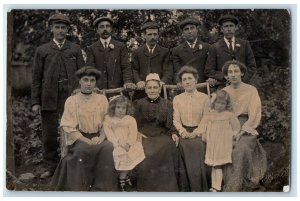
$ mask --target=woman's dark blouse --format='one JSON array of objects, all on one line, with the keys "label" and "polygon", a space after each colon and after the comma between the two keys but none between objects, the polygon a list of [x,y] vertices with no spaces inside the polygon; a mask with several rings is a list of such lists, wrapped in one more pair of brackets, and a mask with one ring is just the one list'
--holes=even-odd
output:
[{"label": "woman's dark blouse", "polygon": [[173,112],[172,103],[169,101],[160,97],[155,100],[152,100],[147,97],[136,101],[135,104],[135,119],[136,117],[139,132],[148,137],[153,137],[161,135],[170,135],[178,133],[173,125],[172,117],[173,119]]}]

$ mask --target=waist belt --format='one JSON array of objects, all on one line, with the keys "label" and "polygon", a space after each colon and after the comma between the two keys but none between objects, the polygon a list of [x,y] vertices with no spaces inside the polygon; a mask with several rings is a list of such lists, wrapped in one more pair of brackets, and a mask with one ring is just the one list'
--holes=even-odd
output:
[{"label": "waist belt", "polygon": [[194,130],[195,129],[199,126],[187,126],[183,125],[184,128],[189,132],[193,132]]},{"label": "waist belt", "polygon": [[95,133],[86,133],[82,131],[80,131],[83,136],[89,139],[92,139],[94,137],[99,137],[99,135],[100,137],[99,132]]}]

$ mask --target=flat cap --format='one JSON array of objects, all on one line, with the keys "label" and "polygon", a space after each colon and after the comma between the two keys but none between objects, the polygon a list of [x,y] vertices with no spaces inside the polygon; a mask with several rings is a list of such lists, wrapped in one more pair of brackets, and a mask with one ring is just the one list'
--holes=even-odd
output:
[{"label": "flat cap", "polygon": [[194,25],[198,26],[200,24],[199,21],[193,18],[188,18],[184,20],[179,23],[179,27],[182,29],[187,25]]},{"label": "flat cap", "polygon": [[62,22],[68,24],[70,24],[71,23],[69,17],[66,16],[66,15],[59,13],[57,14],[55,14],[49,17],[48,21],[50,25],[52,22]]},{"label": "flat cap", "polygon": [[96,28],[97,27],[99,22],[103,21],[107,21],[111,23],[111,26],[114,22],[113,19],[112,19],[109,17],[103,16],[105,17],[100,17],[94,20],[93,24]]},{"label": "flat cap", "polygon": [[227,14],[228,15],[224,15],[219,18],[218,22],[221,26],[224,22],[228,22],[228,21],[232,22],[237,25],[238,24],[238,20],[235,16]]},{"label": "flat cap", "polygon": [[159,27],[160,27],[158,23],[151,21],[149,21],[145,23],[141,26],[141,30],[144,31],[146,29],[150,29],[151,28],[155,29],[159,29]]}]

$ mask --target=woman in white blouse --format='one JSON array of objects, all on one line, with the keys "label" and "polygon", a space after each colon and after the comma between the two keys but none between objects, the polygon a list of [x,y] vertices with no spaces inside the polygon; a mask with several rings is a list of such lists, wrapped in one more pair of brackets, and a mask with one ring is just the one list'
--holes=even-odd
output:
[{"label": "woman in white blouse", "polygon": [[185,171],[186,171],[189,183],[185,190],[192,191],[207,191],[209,186],[208,182],[210,181],[209,176],[208,166],[206,166],[204,162],[205,152],[205,145],[201,138],[197,136],[197,129],[203,116],[204,112],[208,111],[209,107],[209,99],[207,95],[203,93],[197,91],[196,86],[198,78],[197,70],[192,67],[188,66],[183,66],[178,73],[178,79],[181,83],[185,91],[185,92],[178,95],[174,97],[173,104],[174,113],[173,114],[173,122],[180,136],[179,147],[182,156],[184,160],[185,166]]},{"label": "woman in white blouse", "polygon": [[103,132],[101,132],[104,117],[107,112],[108,104],[107,98],[103,95],[97,94],[93,92],[97,81],[100,76],[100,72],[96,69],[92,67],[83,67],[76,72],[76,76],[78,77],[80,86],[80,92],[70,97],[66,100],[64,112],[61,121],[60,125],[66,137],[66,143],[68,147],[68,152],[66,156],[62,158],[53,176],[51,184],[52,190],[73,191],[118,191],[118,176],[114,167],[113,154],[112,156],[113,146],[109,141],[105,140],[105,136]]},{"label": "woman in white blouse", "polygon": [[241,81],[248,68],[243,64],[237,61],[229,61],[224,64],[222,71],[230,85],[222,89],[229,93],[232,102],[234,114],[238,117],[241,125],[241,130],[234,140],[235,145],[232,154],[232,165],[229,165],[224,173],[225,177],[224,179],[225,183],[223,190],[226,191],[254,191],[258,186],[259,182],[265,174],[267,165],[266,153],[257,139],[258,133],[256,129],[260,122],[261,118],[261,101],[257,89],[253,86],[252,86]]}]

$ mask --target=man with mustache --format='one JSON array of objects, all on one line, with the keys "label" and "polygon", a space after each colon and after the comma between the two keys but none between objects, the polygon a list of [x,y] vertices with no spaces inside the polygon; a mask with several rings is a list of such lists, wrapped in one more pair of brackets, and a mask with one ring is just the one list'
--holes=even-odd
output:
[{"label": "man with mustache", "polygon": [[245,40],[235,37],[236,32],[238,29],[238,20],[235,16],[231,15],[224,15],[219,18],[218,22],[221,27],[221,32],[223,33],[224,37],[211,46],[209,50],[209,54],[205,68],[205,75],[209,78],[208,81],[210,82],[211,86],[215,85],[217,81],[219,82],[218,89],[225,87],[226,81],[222,73],[222,69],[223,65],[226,61],[233,60],[237,60],[245,64],[248,69],[243,78],[243,82],[249,83],[250,79],[254,76],[257,70],[255,59],[250,45],[249,41]]},{"label": "man with mustache", "polygon": [[32,79],[31,93],[32,111],[36,114],[41,116],[41,123],[43,139],[43,161],[45,170],[39,177],[44,178],[51,177],[59,161],[58,150],[59,144],[57,140],[58,134],[59,118],[62,116],[64,108],[64,104],[67,98],[77,86],[77,80],[74,73],[85,64],[83,58],[80,46],[71,42],[66,39],[67,34],[70,28],[70,20],[66,15],[60,14],[54,14],[48,20],[53,37],[51,41],[38,47],[35,53],[33,68]]},{"label": "man with mustache", "polygon": [[135,86],[132,82],[133,77],[132,75],[132,71],[129,60],[128,52],[126,46],[122,43],[111,38],[113,20],[108,17],[99,17],[92,23],[96,28],[96,30],[100,37],[100,39],[87,48],[87,66],[93,66],[98,69],[101,73],[101,78],[97,82],[97,87],[100,89],[109,89],[122,87],[129,88],[134,88]]},{"label": "man with mustache", "polygon": [[184,42],[178,46],[173,49],[171,58],[173,63],[174,71],[174,81],[177,83],[181,81],[175,79],[181,67],[186,65],[194,67],[198,72],[199,76],[198,83],[205,82],[204,70],[206,62],[208,56],[209,44],[202,41],[198,38],[199,21],[193,18],[189,18],[179,22],[179,26],[182,32],[182,36],[184,40]]},{"label": "man with mustache", "polygon": [[173,70],[169,58],[170,54],[168,49],[161,46],[157,44],[159,37],[159,24],[153,21],[149,21],[144,23],[141,28],[142,32],[142,36],[146,43],[132,53],[132,65],[134,80],[136,84],[137,88],[143,90],[143,91],[135,91],[134,99],[139,99],[145,97],[146,95],[144,91],[145,86],[145,82],[146,76],[150,73],[154,73],[158,74],[161,79],[161,86],[164,84],[168,84],[172,83],[172,74]]}]

